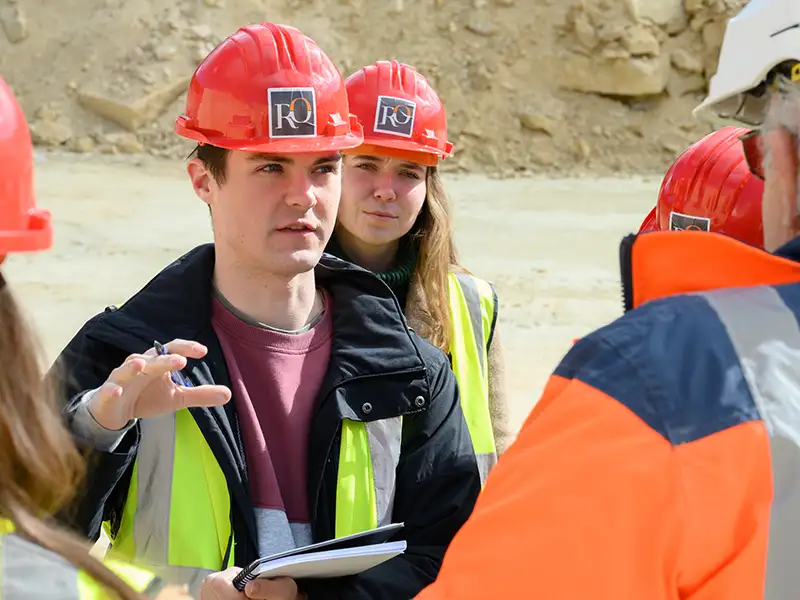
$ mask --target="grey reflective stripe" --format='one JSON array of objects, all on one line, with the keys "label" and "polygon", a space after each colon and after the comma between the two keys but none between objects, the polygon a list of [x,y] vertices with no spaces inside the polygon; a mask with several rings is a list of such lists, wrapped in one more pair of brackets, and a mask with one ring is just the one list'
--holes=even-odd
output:
[{"label": "grey reflective stripe", "polygon": [[29,600],[36,598],[51,600],[80,600],[80,592],[78,582],[78,570],[63,558],[41,547],[12,534],[7,534],[2,537],[2,551],[0,559],[2,566],[0,596],[1,600]]},{"label": "grey reflective stripe", "polygon": [[158,574],[165,582],[179,586],[184,585],[188,585],[193,598],[199,598],[200,587],[207,576],[215,571],[197,568],[170,566],[150,567],[152,571]]},{"label": "grey reflective stripe", "polygon": [[460,285],[469,313],[476,344],[476,347],[481,369],[481,376],[486,377],[486,367],[484,363],[485,345],[480,294],[478,288],[471,276],[464,273],[456,273],[456,277]]},{"label": "grey reflective stripe", "polygon": [[764,600],[782,600],[796,596],[800,585],[800,570],[796,559],[800,530],[800,327],[794,314],[773,287],[764,287],[724,290],[702,294],[714,309],[727,330],[749,388],[769,435],[774,494],[771,509],[765,592]]},{"label": "grey reflective stripe", "polygon": [[137,469],[137,502],[133,526],[134,546],[137,559],[151,565],[167,565],[169,554],[170,515],[176,436],[176,419],[175,412],[161,417],[140,419],[141,440],[138,448]]},{"label": "grey reflective stripe", "polygon": [[492,467],[497,463],[498,458],[496,453],[488,453],[486,454],[476,454],[476,458],[482,484],[484,484]]},{"label": "grey reflective stripe", "polygon": [[391,523],[396,487],[396,469],[399,462],[402,438],[402,417],[395,417],[365,423],[369,444],[376,496],[377,520],[377,526],[383,526]]}]

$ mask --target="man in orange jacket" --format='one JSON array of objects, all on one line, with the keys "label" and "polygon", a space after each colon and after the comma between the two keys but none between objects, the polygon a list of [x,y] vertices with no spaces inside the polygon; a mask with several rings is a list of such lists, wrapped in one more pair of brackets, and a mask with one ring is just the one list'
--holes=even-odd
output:
[{"label": "man in orange jacket", "polygon": [[669,231],[630,236],[623,241],[621,255],[626,315],[579,341],[558,366],[516,440],[491,473],[471,517],[449,547],[437,580],[417,597],[421,600],[519,598],[618,600],[772,600],[796,598],[800,589],[800,294],[800,166],[797,149],[800,138],[800,5],[794,0],[753,0],[727,25],[719,69],[702,109],[759,129],[766,160],[751,156],[753,170],[765,175],[763,218],[765,251],[725,235],[692,231]]},{"label": "man in orange jacket", "polygon": [[719,232],[756,246],[763,247],[763,231],[761,209],[764,181],[750,170],[744,150],[744,144],[750,144],[756,134],[745,128],[726,126],[712,132],[686,149],[675,161],[666,173],[660,188],[657,203],[642,223],[639,232],[677,230],[691,230]]}]

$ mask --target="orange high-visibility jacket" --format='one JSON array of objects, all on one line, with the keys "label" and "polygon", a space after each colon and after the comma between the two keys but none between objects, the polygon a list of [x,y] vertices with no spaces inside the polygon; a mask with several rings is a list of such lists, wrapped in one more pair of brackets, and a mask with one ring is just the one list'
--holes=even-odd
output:
[{"label": "orange high-visibility jacket", "polygon": [[472,515],[451,544],[436,582],[416,597],[422,600],[478,600],[520,598],[556,600],[787,600],[800,597],[800,261],[800,237],[773,255],[716,233],[665,232],[626,237],[621,252],[627,314],[579,341],[560,363],[514,443],[492,471]]}]

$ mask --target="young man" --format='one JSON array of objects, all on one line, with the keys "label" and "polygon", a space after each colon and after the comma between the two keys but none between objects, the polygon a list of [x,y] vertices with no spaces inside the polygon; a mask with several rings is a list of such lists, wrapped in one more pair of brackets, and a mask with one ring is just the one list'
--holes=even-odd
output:
[{"label": "young man", "polygon": [[217,47],[199,66],[190,85],[186,114],[176,120],[177,133],[200,144],[187,168],[196,195],[210,207],[215,243],[195,248],[159,273],[120,308],[110,308],[90,320],[63,351],[58,364],[68,386],[67,418],[77,436],[93,449],[94,469],[73,521],[92,539],[107,521],[115,553],[139,562],[176,571],[185,580],[197,581],[209,572],[244,565],[261,556],[395,522],[403,522],[407,553],[361,575],[324,581],[278,582],[267,598],[407,599],[435,577],[445,548],[470,513],[480,488],[480,477],[447,357],[407,329],[401,308],[387,286],[369,272],[322,254],[334,226],[340,191],[341,150],[361,144],[361,127],[350,115],[342,76],[315,43],[294,28],[267,23],[240,29]]},{"label": "young man", "polygon": [[449,549],[437,581],[417,597],[421,600],[482,600],[486,598],[750,600],[790,600],[800,588],[800,485],[800,208],[798,145],[800,138],[800,89],[794,80],[800,69],[800,5],[794,0],[752,0],[727,26],[710,110],[727,117],[745,117],[750,126],[761,127],[767,161],[752,168],[766,175],[762,208],[765,251],[725,235],[691,231],[655,232],[629,238],[623,245],[622,259],[628,314],[579,341],[561,362],[520,434],[491,473],[474,512]]}]

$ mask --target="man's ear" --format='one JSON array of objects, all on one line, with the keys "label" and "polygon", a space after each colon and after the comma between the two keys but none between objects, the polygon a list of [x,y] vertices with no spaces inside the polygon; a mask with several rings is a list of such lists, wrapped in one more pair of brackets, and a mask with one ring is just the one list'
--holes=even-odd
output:
[{"label": "man's ear", "polygon": [[212,200],[213,188],[216,184],[210,172],[205,167],[202,161],[197,158],[193,158],[187,164],[187,171],[195,193],[201,200],[210,206]]}]

